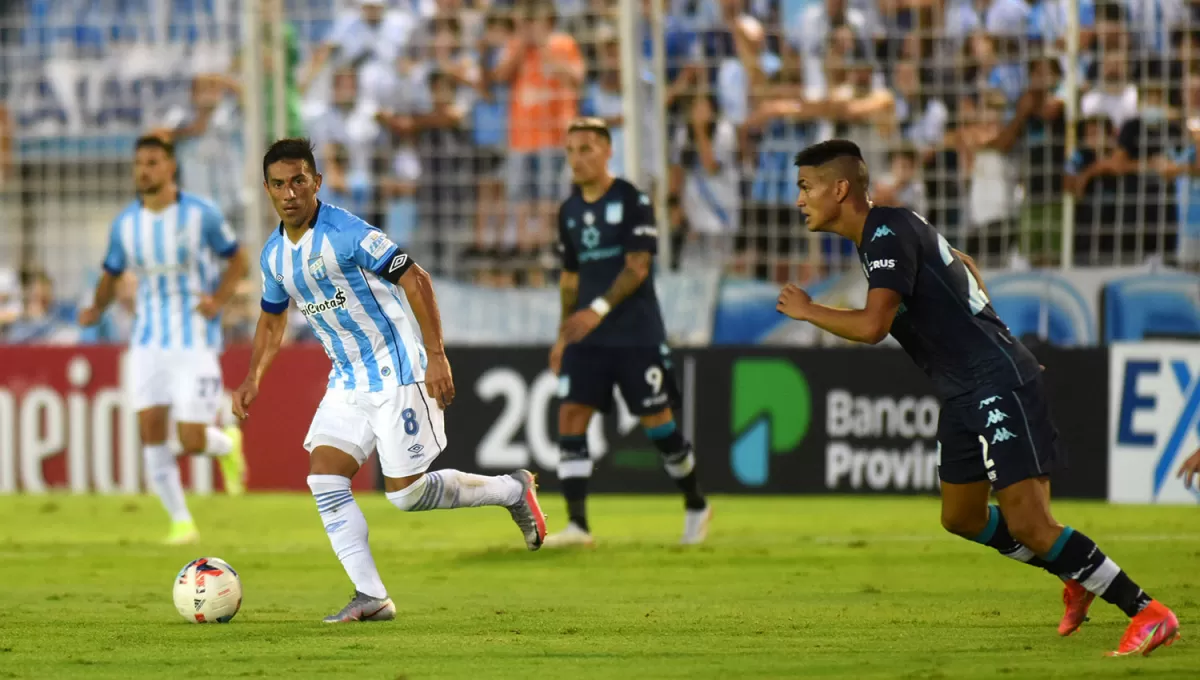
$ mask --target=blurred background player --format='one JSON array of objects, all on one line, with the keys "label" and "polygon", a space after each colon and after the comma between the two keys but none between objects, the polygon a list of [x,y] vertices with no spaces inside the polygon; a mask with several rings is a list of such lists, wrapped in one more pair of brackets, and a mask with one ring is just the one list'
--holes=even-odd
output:
[{"label": "blurred background player", "polygon": [[138,196],[113,222],[103,268],[91,306],[80,312],[80,324],[96,325],[117,294],[118,280],[127,269],[137,275],[138,284],[135,321],[131,339],[129,388],[133,407],[137,412],[145,465],[152,485],[172,520],[166,542],[176,544],[197,541],[199,533],[187,506],[174,451],[168,441],[168,420],[176,421],[180,453],[218,456],[226,492],[237,495],[244,491],[246,470],[239,428],[219,429],[214,423],[225,390],[218,358],[222,344],[220,314],[248,269],[247,260],[221,212],[205,199],[180,191],[175,183],[176,167],[173,145],[158,136],[144,136],[135,141],[134,180]]},{"label": "blurred background player", "polygon": [[[1096,595],[1117,606],[1132,619],[1114,655],[1146,654],[1177,639],[1179,626],[1175,613],[1143,591],[1083,533],[1057,523],[1050,511],[1049,474],[1067,463],[1050,411],[1038,361],[1009,331],[993,309],[973,261],[957,251],[922,217],[907,208],[875,207],[868,194],[869,173],[857,144],[844,140],[832,140],[809,147],[797,155],[799,197],[797,203],[811,231],[830,232],[851,240],[858,248],[869,289],[864,310],[839,309],[816,303],[800,288],[789,284],[780,295],[778,311],[855,342],[877,344],[890,333],[931,379],[942,406],[938,432],[943,526],[950,532],[994,548],[1007,557],[1046,570],[1063,580],[1066,609],[1058,634],[1071,635],[1086,621],[1088,608]],[[987,504],[993,490],[999,505]]]},{"label": "blurred background player", "polygon": [[[311,453],[308,481],[331,544],[357,590],[347,606],[323,620],[328,623],[391,620],[396,610],[379,575],[369,547],[367,523],[351,492],[351,480],[374,449],[378,452],[388,500],[405,512],[494,505],[507,508],[531,551],[539,549],[545,537],[545,521],[537,501],[533,474],[525,470],[498,476],[474,475],[451,469],[425,472],[445,447],[444,410],[454,399],[454,385],[444,347],[441,319],[429,275],[376,228],[340,208],[317,200],[323,177],[317,173],[312,145],[308,139],[283,139],[271,145],[263,160],[264,185],[281,220],[262,250],[263,294],[249,372],[234,396],[234,414],[244,419],[283,337],[289,300],[294,300],[333,361],[327,392],[313,418],[304,446]],[[425,344],[418,341],[394,284],[402,287]]]},{"label": "blurred background player", "polygon": [[609,412],[614,404],[614,386],[618,386],[631,413],[638,416],[647,435],[659,450],[666,471],[683,493],[686,505],[683,544],[701,543],[706,537],[712,510],[698,487],[693,450],[676,423],[671,406],[678,402],[678,390],[654,284],[653,259],[657,249],[656,221],[650,198],[629,182],[612,176],[607,169],[612,152],[610,130],[601,118],[583,118],[570,123],[565,148],[575,188],[559,209],[558,223],[562,265],[560,285],[562,314],[559,336],[550,354],[550,369],[560,376],[559,441],[561,454],[558,473],[567,504],[569,523],[563,530],[546,538],[548,546],[593,545],[586,514],[587,483],[594,467],[587,448],[586,432],[594,411]]}]

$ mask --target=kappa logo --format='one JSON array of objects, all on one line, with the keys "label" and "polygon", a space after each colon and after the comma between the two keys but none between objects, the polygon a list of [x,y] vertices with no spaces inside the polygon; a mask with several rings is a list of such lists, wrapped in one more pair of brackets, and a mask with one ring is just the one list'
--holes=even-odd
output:
[{"label": "kappa logo", "polygon": [[883,225],[876,230],[873,235],[871,239],[872,242],[880,238],[888,236],[895,236],[894,232],[886,225]]},{"label": "kappa logo", "polygon": [[1009,418],[1007,414],[998,409],[993,409],[988,415],[985,427],[991,427]]},{"label": "kappa logo", "polygon": [[981,400],[977,408],[982,409],[986,406],[988,406],[1002,399],[1000,396],[993,396]]},{"label": "kappa logo", "polygon": [[1008,430],[1007,428],[1002,427],[995,430],[995,431],[991,440],[990,444],[994,445],[995,444],[1011,440],[1017,438],[1017,435]]},{"label": "kappa logo", "polygon": [[394,272],[404,266],[408,260],[407,254],[402,253],[393,258],[388,270],[389,273]]}]

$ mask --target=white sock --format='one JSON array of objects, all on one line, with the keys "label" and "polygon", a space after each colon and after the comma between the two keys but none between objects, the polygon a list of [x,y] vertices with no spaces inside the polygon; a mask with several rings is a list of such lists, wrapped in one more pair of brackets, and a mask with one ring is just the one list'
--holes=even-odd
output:
[{"label": "white sock", "polygon": [[402,490],[385,494],[387,498],[401,510],[412,511],[487,506],[510,506],[520,501],[523,490],[521,483],[509,475],[485,476],[448,469],[429,473],[423,476],[416,482]]},{"label": "white sock", "polygon": [[387,592],[378,572],[368,544],[368,527],[364,516],[354,499],[351,490],[351,479],[336,475],[308,475],[307,481],[316,501],[321,519],[335,553],[357,591],[378,598],[387,598]]},{"label": "white sock", "polygon": [[232,439],[220,429],[214,426],[210,426],[205,429],[206,443],[206,448],[205,455],[217,457],[223,456],[229,453],[232,448]]},{"label": "white sock", "polygon": [[144,463],[149,477],[151,490],[157,495],[173,521],[191,521],[192,517],[187,506],[178,465],[174,454],[168,444],[144,445]]}]

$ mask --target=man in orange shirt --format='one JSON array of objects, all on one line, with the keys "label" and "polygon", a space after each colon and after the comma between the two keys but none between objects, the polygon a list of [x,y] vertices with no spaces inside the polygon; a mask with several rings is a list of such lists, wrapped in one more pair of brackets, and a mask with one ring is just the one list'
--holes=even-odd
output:
[{"label": "man in orange shirt", "polygon": [[509,128],[509,154],[505,173],[509,200],[516,208],[518,249],[524,254],[531,254],[549,243],[559,199],[566,187],[564,147],[567,127],[577,114],[578,98],[585,76],[585,66],[578,45],[570,35],[556,30],[556,16],[553,0],[524,0],[517,8],[517,27],[495,72],[495,81],[511,84]]}]

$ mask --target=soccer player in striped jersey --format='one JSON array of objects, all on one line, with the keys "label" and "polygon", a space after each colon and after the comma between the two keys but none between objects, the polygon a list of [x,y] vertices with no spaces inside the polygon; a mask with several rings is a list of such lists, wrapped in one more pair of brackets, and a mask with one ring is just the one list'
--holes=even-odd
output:
[{"label": "soccer player in striped jersey", "polygon": [[138,196],[115,218],[93,305],[80,313],[82,325],[95,325],[115,296],[118,278],[127,271],[136,274],[138,285],[135,322],[129,353],[131,371],[128,389],[137,413],[145,463],[153,488],[172,519],[166,543],[179,544],[197,541],[199,532],[186,504],[174,451],[168,441],[169,418],[177,423],[178,444],[184,454],[203,454],[218,457],[226,491],[234,495],[243,492],[246,467],[242,453],[240,428],[232,427],[223,430],[214,425],[224,391],[218,356],[221,350],[220,311],[249,269],[247,260],[221,212],[208,201],[179,190],[174,181],[176,166],[173,145],[161,137],[150,135],[139,138],[135,143],[134,176]]},{"label": "soccer player in striped jersey", "polygon": [[[446,446],[443,411],[454,399],[454,384],[444,348],[441,322],[429,275],[376,228],[344,210],[316,199],[322,181],[308,139],[282,139],[271,146],[263,159],[264,185],[282,221],[267,240],[262,253],[263,294],[250,367],[244,383],[234,394],[234,413],[245,419],[264,375],[280,346],[290,300],[295,302],[333,362],[326,392],[304,441],[311,458],[308,482],[333,548],[356,589],[353,598],[341,611],[324,619],[327,623],[392,620],[396,610],[379,575],[368,544],[368,525],[351,492],[351,480],[374,448],[378,452],[388,500],[404,512],[482,506],[505,506],[521,531],[529,551],[539,549],[545,536],[545,519],[538,504],[533,474],[525,470],[498,476],[482,476],[449,469],[425,472]],[[408,312],[420,327],[424,345],[416,337]],[[409,307],[407,311],[396,287],[403,288]]]}]

